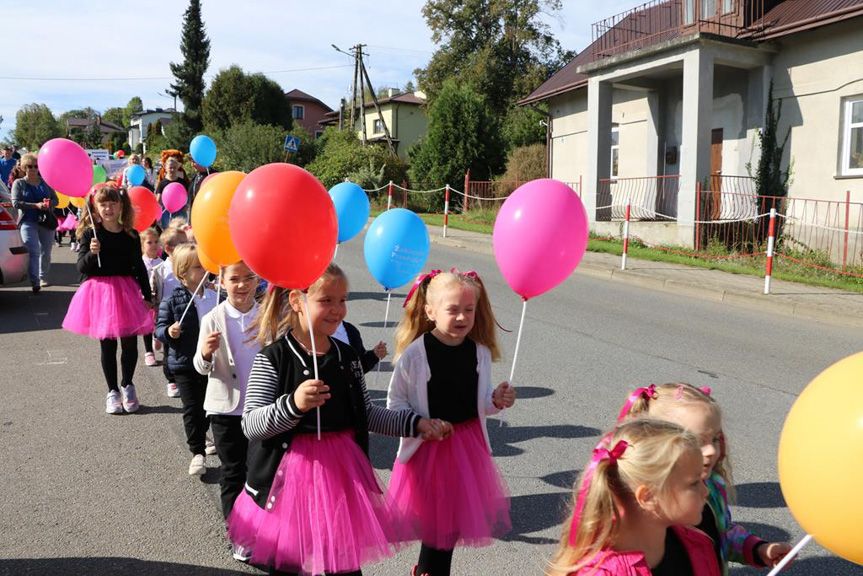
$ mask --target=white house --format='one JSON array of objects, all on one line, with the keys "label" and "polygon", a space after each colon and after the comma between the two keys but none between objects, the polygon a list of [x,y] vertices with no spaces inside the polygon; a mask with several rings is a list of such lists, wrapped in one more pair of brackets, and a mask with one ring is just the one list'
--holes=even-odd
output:
[{"label": "white house", "polygon": [[[138,144],[146,141],[148,127],[161,120],[163,128],[168,123],[172,121],[176,112],[171,108],[165,109],[157,108],[154,110],[145,110],[135,114],[131,118],[128,140],[133,151]],[[146,153],[146,144],[144,144],[144,150]]]}]

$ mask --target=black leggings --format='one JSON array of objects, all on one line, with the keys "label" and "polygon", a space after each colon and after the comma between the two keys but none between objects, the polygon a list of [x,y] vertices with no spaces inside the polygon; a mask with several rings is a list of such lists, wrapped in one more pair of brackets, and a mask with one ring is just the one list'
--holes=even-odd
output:
[{"label": "black leggings", "polygon": [[454,550],[441,550],[422,544],[416,572],[417,576],[427,574],[430,576],[448,576],[450,573],[453,554]]},{"label": "black leggings", "polygon": [[[117,338],[100,339],[101,359],[101,364],[106,381],[110,391],[119,391],[117,379]],[[137,336],[121,337],[121,361],[122,383],[123,387],[133,384],[133,378],[138,358]]]},{"label": "black leggings", "polygon": [[142,336],[144,344],[145,352],[148,353],[153,353],[153,333]]}]

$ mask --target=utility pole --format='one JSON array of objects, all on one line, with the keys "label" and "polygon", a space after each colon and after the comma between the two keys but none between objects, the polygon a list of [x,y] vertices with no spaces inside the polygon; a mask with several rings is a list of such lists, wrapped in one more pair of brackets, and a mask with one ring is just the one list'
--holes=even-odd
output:
[{"label": "utility pole", "polygon": [[363,75],[364,66],[362,59],[363,54],[362,52],[363,44],[359,44],[354,47],[357,60],[357,66],[359,73],[359,86],[361,98],[361,105],[360,109],[362,133],[362,143],[364,147],[367,145],[367,131],[365,109],[365,91]]},{"label": "utility pole", "polygon": [[367,71],[361,59],[360,61],[361,71],[365,78],[375,106],[378,116],[381,122],[390,151],[393,156],[396,156],[395,148],[387,125],[382,113],[376,94],[373,88]]},{"label": "utility pole", "polygon": [[352,88],[351,99],[350,130],[353,132],[355,128],[355,115],[357,99],[356,97],[359,66],[359,61],[356,52],[354,52],[354,74]]}]

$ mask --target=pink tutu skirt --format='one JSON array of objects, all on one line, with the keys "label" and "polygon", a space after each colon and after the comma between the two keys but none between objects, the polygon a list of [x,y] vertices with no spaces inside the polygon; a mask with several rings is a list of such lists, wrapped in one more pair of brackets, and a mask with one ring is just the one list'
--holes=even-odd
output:
[{"label": "pink tutu skirt", "polygon": [[483,435],[481,421],[477,418],[454,426],[455,432],[447,440],[424,442],[407,463],[395,462],[388,492],[390,500],[411,523],[423,543],[436,549],[447,550],[460,546],[484,546],[511,530],[508,488],[492,458]]},{"label": "pink tutu skirt", "polygon": [[237,499],[228,520],[228,536],[231,541],[252,551],[251,565],[272,567],[278,570],[311,575],[325,573],[351,572],[391,555],[391,545],[409,541],[412,535],[410,527],[403,523],[387,502],[380,483],[367,457],[356,443],[352,431],[323,433],[319,442],[314,435],[298,434],[293,438],[290,450],[282,458],[267,501],[267,509],[261,509],[244,490]]},{"label": "pink tutu skirt", "polygon": [[90,277],[78,288],[71,301],[62,325],[64,330],[98,339],[114,338],[153,333],[153,318],[144,303],[140,288],[135,280],[129,276]]}]

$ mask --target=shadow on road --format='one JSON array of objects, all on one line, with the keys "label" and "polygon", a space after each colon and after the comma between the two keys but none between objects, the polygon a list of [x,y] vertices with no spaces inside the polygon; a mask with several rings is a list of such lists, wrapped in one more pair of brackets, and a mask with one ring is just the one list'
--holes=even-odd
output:
[{"label": "shadow on road", "polygon": [[746,529],[769,542],[790,542],[791,536],[786,530],[772,525],[750,522],[749,521],[741,523]]},{"label": "shadow on road", "polygon": [[110,558],[47,558],[0,560],[0,576],[22,576],[26,575],[41,576],[66,576],[72,574],[95,576],[107,575],[118,576],[167,575],[182,574],[186,576],[225,576],[249,574],[246,572],[166,562],[149,561],[130,558],[108,557]]},{"label": "shadow on road", "polygon": [[523,449],[510,445],[540,438],[572,439],[598,436],[601,431],[595,428],[569,424],[544,426],[511,426],[507,424],[501,427],[498,419],[488,419],[488,430],[494,456],[499,457],[515,456],[524,453]]},{"label": "shadow on road", "polygon": [[[781,572],[783,576],[856,576],[863,574],[862,568],[838,557],[817,557],[798,560]],[[729,576],[745,576],[764,575],[765,571],[763,569],[736,567],[729,569]]]},{"label": "shadow on road", "polygon": [[539,479],[552,486],[569,490],[573,489],[574,484],[577,479],[579,474],[579,470],[570,470],[553,473],[539,478]]},{"label": "shadow on road", "polygon": [[760,508],[785,508],[787,505],[781,492],[780,485],[776,482],[757,482],[741,484],[736,486],[737,496],[737,505],[745,507]]},{"label": "shadow on road", "polygon": [[549,388],[530,386],[516,386],[517,397],[519,400],[541,398],[553,395],[555,391]]},{"label": "shadow on road", "polygon": [[507,541],[516,541],[534,544],[552,544],[558,541],[552,538],[540,536],[528,536],[530,534],[560,525],[563,520],[567,515],[567,501],[568,493],[561,492],[559,493],[552,493],[517,496],[511,499],[511,510],[512,530],[500,539]]},{"label": "shadow on road", "polygon": [[178,414],[182,413],[182,407],[179,406],[163,405],[156,406],[141,404],[137,414],[141,415],[152,414]]},{"label": "shadow on road", "polygon": [[0,289],[0,317],[4,318],[0,325],[0,334],[7,334],[60,329],[73,293],[67,290],[60,291],[57,287],[78,285],[78,273],[73,264],[63,263],[54,263],[51,268],[50,279],[52,286],[44,288],[37,294],[32,293],[28,283]]}]

